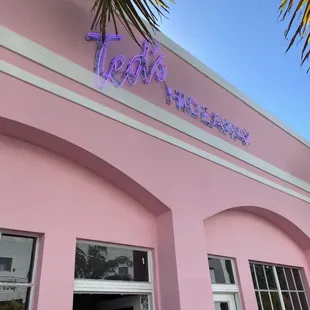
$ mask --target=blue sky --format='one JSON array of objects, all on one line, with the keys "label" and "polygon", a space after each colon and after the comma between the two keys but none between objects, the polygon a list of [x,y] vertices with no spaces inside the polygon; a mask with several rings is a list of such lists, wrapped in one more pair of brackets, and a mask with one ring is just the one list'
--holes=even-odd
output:
[{"label": "blue sky", "polygon": [[284,38],[284,32],[287,22],[277,23],[279,0],[265,0],[257,1],[250,0],[224,1],[212,0],[176,0],[176,4],[172,5],[169,20],[164,20],[160,30],[167,35],[248,96],[257,103],[288,125],[298,133],[310,141],[310,75],[305,74],[305,68],[300,68],[300,49],[293,47],[289,53],[284,54],[288,43]]}]

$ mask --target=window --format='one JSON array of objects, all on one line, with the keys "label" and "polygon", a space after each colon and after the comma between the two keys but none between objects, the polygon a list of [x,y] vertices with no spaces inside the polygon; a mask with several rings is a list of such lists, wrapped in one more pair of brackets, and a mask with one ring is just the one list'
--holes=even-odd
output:
[{"label": "window", "polygon": [[303,285],[299,269],[290,267],[270,265],[271,264],[254,263],[250,262],[250,268],[258,306],[260,310],[308,310],[308,304]]},{"label": "window", "polygon": [[213,257],[209,257],[208,260],[211,279],[211,283],[214,284],[235,284],[235,279],[232,266],[232,261],[229,259]]},{"label": "window", "polygon": [[33,285],[33,270],[36,242],[36,238],[32,237],[17,236],[0,232],[0,308],[4,307],[10,309],[14,307],[17,309],[24,310],[29,309],[30,295]]},{"label": "window", "polygon": [[76,248],[75,274],[75,278],[80,279],[107,280],[115,280],[141,282],[149,282],[148,253],[147,251],[136,250],[136,249],[99,244],[95,244],[82,242],[78,242]]},{"label": "window", "polygon": [[152,254],[151,250],[141,248],[131,247],[79,240],[76,244],[75,273],[74,290],[74,294],[118,294],[146,296],[150,309],[152,309],[154,301],[153,295],[154,291],[152,261]]},{"label": "window", "polygon": [[0,272],[2,271],[6,272],[10,272],[11,270],[12,262],[12,258],[2,257],[0,257]]},{"label": "window", "polygon": [[237,309],[241,309],[241,305],[239,296],[239,292],[235,270],[234,263],[232,259],[228,258],[213,256],[208,256],[209,269],[212,287],[213,296],[215,309],[230,309],[232,310]]}]

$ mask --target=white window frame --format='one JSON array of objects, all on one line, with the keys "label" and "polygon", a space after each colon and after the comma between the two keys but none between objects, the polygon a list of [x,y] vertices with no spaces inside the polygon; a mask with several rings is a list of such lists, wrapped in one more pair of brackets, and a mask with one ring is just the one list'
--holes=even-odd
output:
[{"label": "white window frame", "polygon": [[236,262],[235,259],[228,257],[216,255],[212,255],[211,254],[207,255],[207,258],[221,259],[228,260],[231,262],[233,274],[235,282],[235,284],[212,284],[211,282],[212,292],[214,294],[230,294],[234,295],[236,302],[237,306],[236,304],[238,310],[242,310],[242,306],[240,296],[237,273],[236,272],[236,265],[235,267]]},{"label": "white window frame", "polygon": [[154,287],[153,264],[153,259],[152,250],[144,248],[139,247],[127,246],[117,244],[102,242],[98,242],[86,240],[77,239],[75,244],[82,243],[100,246],[110,247],[131,250],[142,251],[147,253],[148,265],[148,274],[149,282],[120,281],[114,280],[102,280],[80,279],[74,279],[74,294],[79,294],[83,293],[90,294],[121,294],[128,295],[132,294],[139,295],[147,295],[148,297],[149,310],[155,309]]},{"label": "white window frame", "polygon": [[37,273],[37,267],[39,248],[40,237],[37,234],[20,232],[7,230],[0,230],[0,242],[3,234],[12,236],[28,238],[34,238],[35,240],[34,256],[32,274],[31,279],[33,280],[29,283],[18,283],[0,282],[0,286],[5,287],[27,288],[30,289],[28,304],[28,310],[29,310],[33,309],[35,285]]},{"label": "white window frame", "polygon": [[[250,269],[250,264],[254,264],[266,266],[272,266],[273,273],[275,280],[277,289],[275,290],[271,290],[268,288],[269,286],[265,270],[265,267],[263,270],[267,285],[267,289],[258,289],[260,288],[255,289],[253,284],[254,291],[261,292],[267,292],[269,295],[270,300],[272,301],[271,297],[269,292],[273,292],[277,291],[279,298],[282,310],[286,310],[282,293],[288,292],[290,297],[291,304],[293,308],[293,310],[295,309],[290,293],[293,292],[303,292],[305,295],[306,301],[308,305],[308,309],[309,307],[309,302],[303,279],[301,272],[301,268],[299,267],[285,265],[275,264],[263,262],[254,261],[250,260],[249,263],[249,267]],[[284,271],[285,280],[288,288],[288,290],[283,290],[281,289],[276,267],[287,268],[291,269],[296,269],[298,270],[301,281],[303,287],[303,291],[299,290],[293,290],[289,289],[287,278],[287,277]],[[255,268],[253,268],[256,282],[257,287],[258,283],[257,276]],[[303,308],[302,307],[300,299],[298,293],[297,296],[299,303],[301,309]],[[259,293],[259,297],[262,308],[263,308],[263,305],[261,296]],[[292,277],[296,288],[297,288],[294,276],[292,273]],[[273,305],[271,301],[271,306],[274,310]]]}]

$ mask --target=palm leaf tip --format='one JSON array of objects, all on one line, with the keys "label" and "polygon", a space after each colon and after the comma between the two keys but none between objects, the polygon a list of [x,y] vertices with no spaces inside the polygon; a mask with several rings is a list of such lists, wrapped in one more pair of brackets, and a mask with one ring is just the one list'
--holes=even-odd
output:
[{"label": "palm leaf tip", "polygon": [[[159,31],[159,21],[163,17],[167,17],[163,14],[169,11],[169,4],[174,3],[174,0],[100,0],[95,0],[92,10],[94,15],[93,22],[91,26],[91,30],[95,30],[99,29],[102,34],[102,38],[104,41],[106,34],[106,27],[112,19],[116,35],[118,31],[116,19],[118,19],[135,42],[140,45],[134,32],[133,28],[135,28],[142,37],[153,42],[153,37],[152,33]],[[144,18],[151,28],[151,32],[145,24],[143,18]]]},{"label": "palm leaf tip", "polygon": [[[280,15],[282,18],[281,20],[289,19],[288,25],[285,31],[285,37],[289,39],[289,44],[286,50],[286,52],[290,50],[294,43],[298,43],[303,42],[303,47],[301,51],[301,63],[300,61],[301,67],[309,58],[309,52],[308,45],[310,41],[309,27],[310,21],[310,0],[281,0],[281,3],[279,7]],[[309,69],[306,71],[309,72]]]}]

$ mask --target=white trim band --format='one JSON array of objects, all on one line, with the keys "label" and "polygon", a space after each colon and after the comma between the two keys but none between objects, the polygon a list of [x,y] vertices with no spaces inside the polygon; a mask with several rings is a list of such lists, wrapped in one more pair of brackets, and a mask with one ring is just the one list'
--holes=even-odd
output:
[{"label": "white trim band", "polygon": [[91,292],[110,293],[127,293],[146,294],[153,293],[153,285],[149,283],[126,281],[101,280],[100,280],[75,279],[74,284],[74,293],[87,293]]},{"label": "white trim band", "polygon": [[102,104],[89,99],[69,90],[55,84],[35,75],[3,61],[0,61],[0,71],[21,80],[72,102],[78,105],[89,109],[135,129],[173,145],[214,163],[222,166],[242,175],[285,193],[304,201],[310,204],[310,198],[295,191],[287,188],[259,175],[258,175],[221,158],[211,154],[183,141],[178,139],[135,120],[107,107]]},{"label": "white trim band", "polygon": [[165,110],[124,89],[111,87],[105,87],[102,92],[95,87],[95,75],[90,71],[55,53],[4,27],[0,26],[0,45],[52,70],[56,72],[107,96],[127,106],[183,133],[228,154],[291,184],[304,190],[310,193],[310,184],[278,168],[255,156],[251,155],[245,151],[219,138]]},{"label": "white trim band", "polygon": [[234,284],[212,284],[212,292],[215,293],[237,293],[239,292],[238,285]]},{"label": "white trim band", "polygon": [[[310,142],[295,131],[287,125],[282,122],[269,112],[260,106],[240,91],[233,85],[218,74],[208,67],[198,59],[191,54],[186,50],[169,38],[161,32],[157,32],[156,35],[156,39],[159,42],[169,50],[210,79],[233,95],[239,99],[245,104],[263,116],[295,138],[305,145],[310,147]],[[149,23],[145,22],[146,26],[151,30]]]}]

